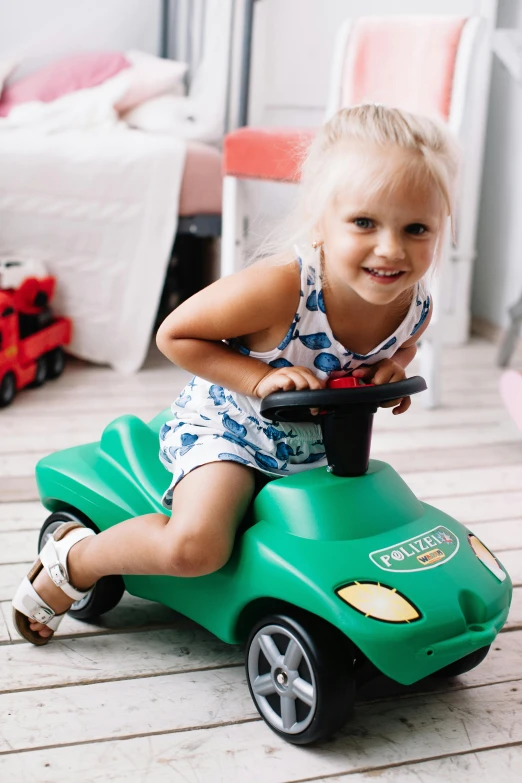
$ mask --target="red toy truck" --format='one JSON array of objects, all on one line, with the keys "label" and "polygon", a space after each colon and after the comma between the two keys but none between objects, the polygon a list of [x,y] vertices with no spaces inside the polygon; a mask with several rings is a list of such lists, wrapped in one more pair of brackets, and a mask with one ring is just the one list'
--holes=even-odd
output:
[{"label": "red toy truck", "polygon": [[48,305],[52,297],[55,285],[55,278],[49,276],[42,278],[28,277],[16,289],[10,288],[0,291],[0,408],[10,405],[17,391],[27,386],[40,386],[48,379],[55,379],[64,371],[65,355],[62,347],[70,342],[72,329],[70,320],[62,317],[54,318]]}]

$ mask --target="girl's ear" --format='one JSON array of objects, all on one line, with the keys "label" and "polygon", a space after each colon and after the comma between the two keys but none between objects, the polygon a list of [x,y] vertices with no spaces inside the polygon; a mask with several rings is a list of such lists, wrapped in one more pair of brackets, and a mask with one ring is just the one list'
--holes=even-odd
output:
[{"label": "girl's ear", "polygon": [[320,224],[316,224],[312,231],[312,247],[315,249],[322,246],[324,242],[323,236]]}]

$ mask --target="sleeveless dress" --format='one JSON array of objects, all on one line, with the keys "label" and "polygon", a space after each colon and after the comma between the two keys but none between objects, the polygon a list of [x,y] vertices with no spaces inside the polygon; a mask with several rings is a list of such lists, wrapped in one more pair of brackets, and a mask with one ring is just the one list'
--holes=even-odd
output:
[{"label": "sleeveless dress", "polygon": [[[161,462],[172,475],[172,480],[162,499],[164,508],[171,509],[174,486],[190,471],[204,464],[221,460],[237,462],[257,469],[268,475],[282,476],[327,465],[320,425],[313,423],[270,422],[260,416],[261,400],[234,392],[195,376],[186,386],[172,405],[172,418],[163,425],[159,433]],[[429,312],[431,299],[422,280],[417,283],[408,313],[396,331],[366,355],[354,353],[338,342],[331,330],[325,309],[320,273],[313,258],[305,258],[302,253],[298,258],[301,273],[301,285],[299,305],[287,334],[281,343],[271,351],[261,352],[249,351],[236,339],[226,341],[232,348],[265,362],[274,369],[298,365],[307,367],[321,379],[349,375],[353,370],[391,357],[423,324]]]}]

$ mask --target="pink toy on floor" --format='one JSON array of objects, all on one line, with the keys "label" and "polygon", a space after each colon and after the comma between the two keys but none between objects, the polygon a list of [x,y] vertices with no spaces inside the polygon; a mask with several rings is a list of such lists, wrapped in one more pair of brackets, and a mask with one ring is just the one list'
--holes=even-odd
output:
[{"label": "pink toy on floor", "polygon": [[514,370],[508,370],[501,375],[500,384],[500,393],[505,406],[519,428],[522,430],[522,374]]}]

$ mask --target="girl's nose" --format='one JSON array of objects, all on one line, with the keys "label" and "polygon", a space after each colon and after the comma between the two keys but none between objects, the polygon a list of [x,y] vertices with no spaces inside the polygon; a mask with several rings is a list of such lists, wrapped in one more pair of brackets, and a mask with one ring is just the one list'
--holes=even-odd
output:
[{"label": "girl's nose", "polygon": [[377,245],[374,250],[374,254],[379,257],[391,260],[401,260],[405,258],[405,252],[400,237],[396,232],[390,231],[384,231],[379,234]]}]

